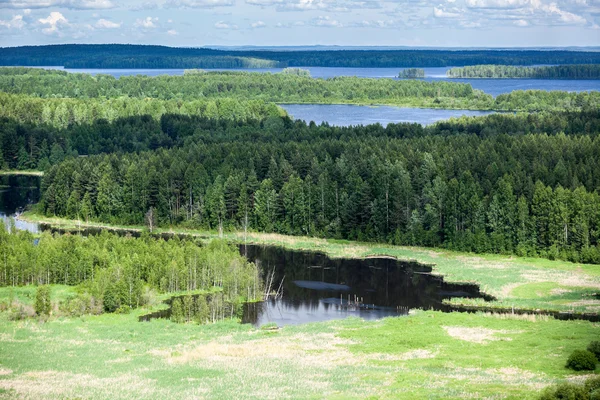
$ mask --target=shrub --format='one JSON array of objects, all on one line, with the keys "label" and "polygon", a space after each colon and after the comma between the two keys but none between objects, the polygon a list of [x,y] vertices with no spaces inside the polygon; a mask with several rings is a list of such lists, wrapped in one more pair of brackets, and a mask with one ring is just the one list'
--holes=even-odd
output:
[{"label": "shrub", "polygon": [[574,350],[568,358],[566,367],[570,368],[576,371],[587,370],[594,370],[596,366],[597,360],[595,355],[589,351],[585,350]]},{"label": "shrub", "polygon": [[588,345],[587,350],[595,355],[598,360],[600,360],[600,341],[593,341]]},{"label": "shrub", "polygon": [[590,395],[589,399],[592,400],[600,400],[600,389],[597,389],[590,393]]},{"label": "shrub", "polygon": [[588,393],[599,392],[596,394],[600,395],[600,376],[596,377],[595,377],[587,379],[584,385],[585,391]]},{"label": "shrub", "polygon": [[570,383],[564,383],[556,386],[550,387],[545,390],[540,397],[540,400],[559,400],[557,399],[566,400],[587,400],[588,398],[582,386]]},{"label": "shrub", "polygon": [[36,314],[41,316],[44,315],[48,316],[51,311],[51,299],[50,301],[51,291],[49,285],[43,285],[38,287],[36,291],[36,295],[34,305],[34,309]]}]

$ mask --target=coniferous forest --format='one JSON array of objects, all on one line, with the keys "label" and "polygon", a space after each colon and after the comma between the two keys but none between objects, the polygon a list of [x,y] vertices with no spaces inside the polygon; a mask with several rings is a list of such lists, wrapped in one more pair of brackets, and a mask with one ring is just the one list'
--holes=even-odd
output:
[{"label": "coniferous forest", "polygon": [[294,121],[270,101],[314,94],[366,92],[371,100],[393,96],[465,98],[470,101],[480,96],[467,84],[337,78],[321,82],[298,74],[192,73],[177,77],[111,77],[25,69],[5,69],[0,76],[0,88],[16,94],[1,94],[0,140],[3,145],[0,161],[6,169],[45,169],[40,210],[47,215],[124,224],[144,224],[146,212],[154,210],[158,224],[212,230],[248,230],[427,246],[439,246],[458,250],[540,256],[599,263],[600,202],[597,190],[600,185],[600,158],[598,92],[578,93],[533,91],[509,93],[491,100],[497,108],[520,109],[533,105],[547,111],[455,119],[425,127],[418,124],[400,124],[339,127]]},{"label": "coniferous forest", "polygon": [[439,67],[484,64],[519,65],[554,64],[599,64],[600,54],[591,51],[548,50],[517,50],[513,49],[495,50],[427,50],[415,49],[393,50],[312,50],[287,51],[267,50],[220,50],[208,48],[185,48],[145,45],[121,45],[117,44],[87,45],[66,44],[58,45],[11,47],[0,48],[0,65],[9,66],[63,66],[67,68],[255,68],[278,67],[355,67],[366,68],[389,67]]}]

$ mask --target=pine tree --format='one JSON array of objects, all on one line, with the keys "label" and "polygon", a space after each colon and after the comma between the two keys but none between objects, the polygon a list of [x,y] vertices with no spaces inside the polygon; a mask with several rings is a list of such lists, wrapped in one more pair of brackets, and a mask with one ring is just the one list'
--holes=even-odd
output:
[{"label": "pine tree", "polygon": [[180,323],[184,322],[184,316],[183,305],[181,299],[177,297],[173,299],[171,309],[171,321],[178,323]]}]

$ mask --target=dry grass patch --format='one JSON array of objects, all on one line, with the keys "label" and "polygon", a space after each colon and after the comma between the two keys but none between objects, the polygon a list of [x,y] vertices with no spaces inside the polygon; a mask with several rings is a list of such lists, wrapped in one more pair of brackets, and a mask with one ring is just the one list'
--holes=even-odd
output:
[{"label": "dry grass patch", "polygon": [[351,340],[342,339],[332,334],[324,333],[314,335],[302,334],[293,335],[288,337],[282,336],[239,343],[233,343],[229,338],[220,338],[219,340],[193,346],[177,346],[171,349],[153,350],[149,351],[150,354],[164,358],[168,364],[177,364],[192,363],[200,361],[218,366],[229,366],[237,364],[253,364],[260,360],[284,361],[295,364],[299,363],[304,365],[329,368],[338,365],[356,365],[365,361],[365,357],[357,357],[340,345],[354,344]]},{"label": "dry grass patch", "polygon": [[90,391],[95,393],[97,398],[99,393],[106,398],[122,398],[135,393],[135,397],[142,397],[157,396],[152,380],[142,378],[131,374],[127,374],[116,377],[102,378],[87,374],[80,374],[48,370],[49,371],[33,371],[9,378],[0,380],[0,388],[6,390],[13,390],[17,393],[19,398],[31,399],[48,398],[66,398],[79,397],[82,392],[91,395]]},{"label": "dry grass patch", "polygon": [[0,376],[3,375],[8,375],[12,374],[13,371],[12,370],[0,367]]},{"label": "dry grass patch", "polygon": [[495,330],[486,328],[454,327],[445,326],[443,327],[450,336],[457,339],[474,343],[483,344],[493,341],[497,341],[501,340],[506,341],[510,341],[513,339],[509,337],[499,337],[495,335],[502,334],[504,335],[509,334],[521,333],[521,331]]}]

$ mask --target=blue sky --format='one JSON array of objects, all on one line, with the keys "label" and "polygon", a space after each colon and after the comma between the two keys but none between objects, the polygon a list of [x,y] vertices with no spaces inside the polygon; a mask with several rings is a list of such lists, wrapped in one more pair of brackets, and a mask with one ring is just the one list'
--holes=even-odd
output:
[{"label": "blue sky", "polygon": [[33,0],[0,0],[0,46],[63,43],[130,43],[181,46],[224,45],[305,45],[462,46],[600,46],[600,0],[395,0],[385,1],[363,0]]}]

